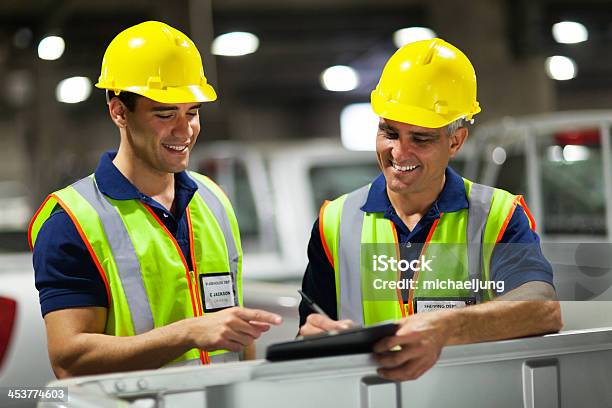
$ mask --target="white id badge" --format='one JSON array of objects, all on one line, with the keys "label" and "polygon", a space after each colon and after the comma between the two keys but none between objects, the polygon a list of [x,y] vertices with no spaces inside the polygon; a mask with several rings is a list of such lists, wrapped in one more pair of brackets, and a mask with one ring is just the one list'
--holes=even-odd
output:
[{"label": "white id badge", "polygon": [[237,306],[236,301],[232,276],[230,273],[214,273],[212,274],[203,274],[199,275],[201,295],[205,312],[211,312],[230,307]]},{"label": "white id badge", "polygon": [[435,299],[437,298],[421,299],[416,298],[414,302],[415,302],[415,307],[416,313],[420,313],[431,312],[442,310],[449,310],[459,308],[463,308],[469,305],[472,305],[476,303],[476,298],[443,298]]}]

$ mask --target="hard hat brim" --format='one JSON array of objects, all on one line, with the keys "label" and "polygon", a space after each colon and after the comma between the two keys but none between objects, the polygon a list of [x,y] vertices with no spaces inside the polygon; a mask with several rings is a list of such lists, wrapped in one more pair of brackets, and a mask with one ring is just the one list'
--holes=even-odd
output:
[{"label": "hard hat brim", "polygon": [[201,85],[193,85],[181,87],[168,87],[164,89],[151,89],[147,87],[132,86],[121,89],[111,89],[96,82],[95,87],[102,89],[108,89],[112,91],[124,91],[131,92],[161,103],[186,103],[211,102],[217,100],[217,95],[214,89],[209,84]]},{"label": "hard hat brim", "polygon": [[415,106],[404,105],[394,101],[387,101],[374,90],[371,95],[371,105],[375,114],[383,118],[422,127],[431,128],[440,128],[447,125],[460,118],[464,117],[469,120],[480,111],[479,107],[468,115],[463,112],[450,112],[444,115],[438,114],[430,110]]}]

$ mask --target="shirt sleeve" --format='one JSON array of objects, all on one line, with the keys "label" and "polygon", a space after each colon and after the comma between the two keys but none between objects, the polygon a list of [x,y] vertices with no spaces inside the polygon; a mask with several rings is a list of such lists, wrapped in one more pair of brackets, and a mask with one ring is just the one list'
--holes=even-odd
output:
[{"label": "shirt sleeve", "polygon": [[[309,261],[302,282],[302,291],[308,295],[316,303],[333,319],[337,319],[336,289],[335,286],[335,272],[327,257],[323,248],[319,231],[319,220],[317,219],[313,226],[307,252]],[[299,306],[300,322],[300,327],[304,324],[308,315],[314,313],[302,299]]]},{"label": "shirt sleeve", "polygon": [[491,261],[491,280],[498,282],[504,282],[503,290],[496,292],[500,295],[531,281],[542,281],[553,285],[553,273],[552,266],[544,256],[540,246],[540,238],[530,227],[528,218],[522,206],[517,206],[500,241],[494,248]]},{"label": "shirt sleeve", "polygon": [[52,311],[69,308],[98,306],[103,307],[109,307],[105,285],[93,260],[69,216],[61,209],[52,214],[39,231],[33,251],[33,263],[35,274],[35,285],[38,290],[42,316]]}]

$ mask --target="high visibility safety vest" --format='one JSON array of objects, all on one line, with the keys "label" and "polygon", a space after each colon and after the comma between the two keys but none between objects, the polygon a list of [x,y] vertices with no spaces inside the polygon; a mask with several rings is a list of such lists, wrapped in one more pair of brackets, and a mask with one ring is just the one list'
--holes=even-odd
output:
[{"label": "high visibility safety vest", "polygon": [[[114,200],[100,192],[93,175],[82,179],[63,189],[50,194],[33,217],[28,232],[30,247],[34,247],[38,233],[58,203],[71,218],[88,250],[105,284],[109,306],[105,334],[118,336],[133,336],[184,319],[216,311],[207,300],[201,297],[207,293],[201,289],[212,277],[225,279],[225,289],[230,287],[227,279],[231,277],[231,288],[234,305],[242,305],[242,289],[241,280],[242,252],[237,222],[229,200],[218,186],[208,178],[193,172],[188,172],[198,188],[186,210],[193,270],[190,269],[176,240],[151,208],[139,200]],[[208,353],[197,349],[191,349],[167,365],[193,365],[221,361],[238,361],[238,355],[225,350],[219,350]]]},{"label": "high visibility safety vest", "polygon": [[[336,301],[339,319],[352,319],[356,324],[369,325],[390,320],[395,320],[417,312],[420,304],[468,305],[490,300],[496,295],[492,287],[482,290],[490,281],[490,262],[494,247],[501,239],[516,207],[520,202],[528,216],[531,228],[535,230],[535,224],[522,196],[515,196],[505,191],[482,185],[463,179],[469,204],[469,208],[454,212],[443,213],[435,220],[423,245],[417,262],[412,262],[412,282],[401,278],[401,269],[396,265],[394,270],[388,262],[380,269],[377,260],[394,258],[400,261],[400,249],[394,224],[380,213],[366,213],[360,209],[366,202],[370,186],[366,186],[324,204],[320,209],[319,226],[322,243],[327,256],[335,271]],[[396,281],[395,286],[391,286],[390,281]],[[405,286],[400,286],[402,279]]]}]

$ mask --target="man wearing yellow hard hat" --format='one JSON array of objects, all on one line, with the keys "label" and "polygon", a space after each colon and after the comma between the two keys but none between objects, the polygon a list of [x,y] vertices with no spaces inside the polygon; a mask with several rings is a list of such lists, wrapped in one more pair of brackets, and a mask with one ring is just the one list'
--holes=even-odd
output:
[{"label": "man wearing yellow hard hat", "polygon": [[448,164],[461,148],[468,135],[467,125],[480,110],[476,97],[476,76],[470,61],[459,49],[439,38],[406,44],[387,61],[378,85],[371,95],[371,106],[380,119],[376,142],[377,159],[382,172],[371,184],[324,204],[314,225],[308,249],[309,263],[301,287],[329,316],[312,313],[304,302],[300,305],[301,335],[345,328],[354,324],[369,325],[392,320],[400,323],[397,335],[381,340],[375,347],[380,376],[394,380],[416,379],[436,362],[443,346],[450,344],[479,342],[558,331],[562,325],[559,306],[552,283],[552,268],[542,254],[534,221],[522,197],[463,179]]},{"label": "man wearing yellow hard hat", "polygon": [[237,360],[240,353],[273,324],[280,324],[280,317],[266,311],[242,308],[242,252],[237,222],[230,202],[218,186],[205,176],[186,170],[190,154],[200,131],[199,110],[202,104],[216,100],[216,92],[207,82],[199,52],[192,41],[183,33],[161,22],[149,21],[126,29],[115,37],[106,50],[97,87],[106,90],[109,115],[121,134],[118,151],[104,153],[93,174],[49,195],[31,221],[29,235],[41,305],[47,331],[49,353],[53,369],[58,377],[172,366],[194,365]]}]

